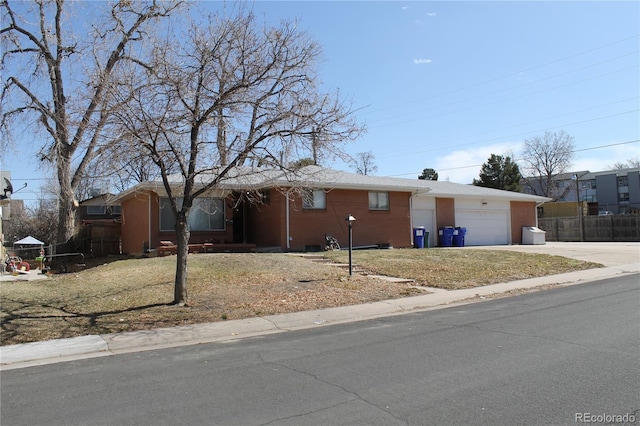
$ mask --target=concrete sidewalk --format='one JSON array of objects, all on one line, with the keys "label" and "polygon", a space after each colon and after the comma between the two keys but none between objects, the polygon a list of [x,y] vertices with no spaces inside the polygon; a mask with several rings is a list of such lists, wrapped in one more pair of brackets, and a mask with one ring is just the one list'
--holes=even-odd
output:
[{"label": "concrete sidewalk", "polygon": [[447,291],[433,288],[429,294],[366,304],[262,317],[151,330],[102,335],[83,336],[74,338],[5,346],[0,347],[0,369],[4,370],[77,359],[180,346],[233,340],[259,335],[312,328],[440,308],[456,304],[470,303],[506,294],[514,294],[545,286],[571,285],[640,272],[640,243],[549,243],[539,246],[504,246],[482,247],[486,249],[499,249],[551,254],[603,263],[606,267],[473,288]]},{"label": "concrete sidewalk", "polygon": [[26,281],[44,280],[48,278],[48,276],[44,274],[38,269],[31,269],[33,270],[19,272],[15,274],[6,271],[0,274],[0,282]]}]

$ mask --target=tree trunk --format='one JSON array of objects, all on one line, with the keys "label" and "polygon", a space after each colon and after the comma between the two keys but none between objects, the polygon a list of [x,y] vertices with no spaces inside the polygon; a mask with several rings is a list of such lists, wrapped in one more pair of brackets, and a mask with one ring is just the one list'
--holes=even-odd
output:
[{"label": "tree trunk", "polygon": [[57,174],[59,186],[58,211],[58,220],[57,244],[61,244],[65,243],[72,238],[75,232],[75,211],[77,207],[75,199],[74,190],[71,183],[71,174],[70,161],[67,157],[58,161]]},{"label": "tree trunk", "polygon": [[173,304],[183,306],[188,303],[187,284],[188,271],[187,267],[188,253],[188,244],[190,233],[187,223],[184,217],[179,217],[176,222],[177,253],[177,257]]}]

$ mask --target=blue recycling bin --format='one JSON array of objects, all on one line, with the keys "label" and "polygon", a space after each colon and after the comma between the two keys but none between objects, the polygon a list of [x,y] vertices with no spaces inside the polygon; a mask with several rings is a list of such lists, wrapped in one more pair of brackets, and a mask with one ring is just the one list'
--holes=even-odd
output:
[{"label": "blue recycling bin", "polygon": [[465,227],[456,227],[454,230],[452,244],[453,242],[453,246],[460,247],[464,247],[465,245],[465,239],[466,233],[467,231]]},{"label": "blue recycling bin", "polygon": [[442,247],[452,247],[453,241],[454,227],[444,227],[439,229],[439,233],[440,245]]},{"label": "blue recycling bin", "polygon": [[414,248],[424,248],[425,246],[425,235],[429,235],[428,234],[423,226],[419,227],[415,227],[413,228],[413,232]]}]

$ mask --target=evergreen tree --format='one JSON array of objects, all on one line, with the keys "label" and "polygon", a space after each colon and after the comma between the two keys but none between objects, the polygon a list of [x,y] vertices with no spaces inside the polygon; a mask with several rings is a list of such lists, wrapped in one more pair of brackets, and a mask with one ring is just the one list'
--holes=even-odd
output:
[{"label": "evergreen tree", "polygon": [[434,169],[430,168],[425,168],[422,173],[422,174],[418,176],[418,179],[425,180],[430,180],[437,181],[438,179],[438,174]]},{"label": "evergreen tree", "polygon": [[518,165],[508,156],[504,156],[492,154],[486,163],[482,165],[481,171],[479,175],[479,180],[473,179],[473,185],[516,192],[520,192],[522,189],[521,181],[522,177],[520,173]]}]

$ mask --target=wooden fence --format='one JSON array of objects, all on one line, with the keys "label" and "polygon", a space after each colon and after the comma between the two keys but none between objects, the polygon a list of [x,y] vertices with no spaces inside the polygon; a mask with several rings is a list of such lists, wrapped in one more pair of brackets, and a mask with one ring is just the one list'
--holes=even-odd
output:
[{"label": "wooden fence", "polygon": [[538,220],[538,227],[546,232],[545,241],[575,241],[598,242],[610,242],[617,241],[621,242],[640,241],[640,216],[636,215],[612,215],[610,216],[583,216],[581,221],[577,216],[569,217],[543,218]]},{"label": "wooden fence", "polygon": [[81,238],[81,252],[86,255],[90,255],[96,257],[103,257],[108,255],[121,254],[120,224],[112,221],[94,221],[82,223]]}]

